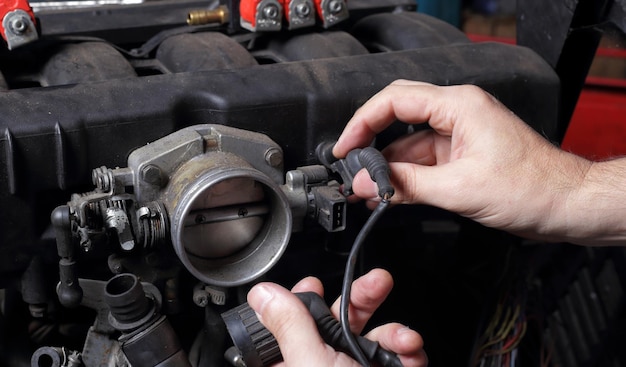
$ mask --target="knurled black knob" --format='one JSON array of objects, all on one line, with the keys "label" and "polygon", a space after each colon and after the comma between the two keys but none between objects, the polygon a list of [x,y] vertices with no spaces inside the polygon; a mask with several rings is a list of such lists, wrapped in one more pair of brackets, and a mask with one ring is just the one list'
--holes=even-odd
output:
[{"label": "knurled black knob", "polygon": [[261,324],[252,308],[246,303],[245,303],[221,314],[224,321],[235,346],[239,351],[247,367],[262,367],[267,366],[282,360],[282,356],[276,340],[272,334]]}]

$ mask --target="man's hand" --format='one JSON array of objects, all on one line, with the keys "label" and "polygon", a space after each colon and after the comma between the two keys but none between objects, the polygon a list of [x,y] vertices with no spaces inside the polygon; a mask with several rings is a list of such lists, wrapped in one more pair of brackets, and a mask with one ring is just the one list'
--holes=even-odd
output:
[{"label": "man's hand", "polygon": [[[274,336],[278,342],[284,361],[279,366],[317,367],[322,366],[360,366],[357,362],[344,353],[338,352],[324,342],[318,332],[316,324],[305,306],[292,292],[304,292],[311,291],[323,296],[323,285],[317,278],[309,277],[302,280],[293,287],[291,292],[276,284],[270,283],[261,283],[254,286],[248,294],[248,303],[257,313],[260,321]],[[356,333],[360,333],[372,315],[385,299],[393,286],[393,279],[387,271],[380,269],[375,269],[354,281],[351,293],[350,316],[351,330]],[[377,342],[384,348],[397,354],[405,367],[427,367],[427,358],[423,348],[423,340],[418,333],[399,323],[390,323],[375,328],[364,336]],[[331,307],[332,314],[338,319],[339,299]]]},{"label": "man's hand", "polygon": [[[626,194],[626,158],[593,162],[558,148],[521,120],[489,93],[474,85],[440,86],[415,81],[399,80],[392,83],[369,100],[354,114],[334,146],[333,155],[341,159],[352,149],[368,146],[376,135],[398,120],[408,124],[423,126],[393,142],[382,151],[390,163],[391,177],[395,190],[393,203],[432,205],[465,216],[484,225],[527,237],[552,241],[568,241],[581,244],[626,244],[626,223],[623,219]],[[352,188],[356,197],[367,200],[370,208],[379,200],[376,185],[362,170],[354,178]]]}]

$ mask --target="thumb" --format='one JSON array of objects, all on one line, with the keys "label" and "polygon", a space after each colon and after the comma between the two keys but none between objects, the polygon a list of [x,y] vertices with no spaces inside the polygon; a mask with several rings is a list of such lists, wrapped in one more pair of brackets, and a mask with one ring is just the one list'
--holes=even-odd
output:
[{"label": "thumb", "polygon": [[[390,201],[395,204],[422,204],[433,205],[445,209],[451,209],[450,203],[454,203],[459,193],[459,189],[460,175],[455,171],[454,164],[450,163],[438,166],[426,166],[412,163],[398,162],[390,162],[391,179],[395,192]],[[364,169],[355,174],[352,188],[356,196],[368,200],[379,201],[378,188]]]},{"label": "thumb", "polygon": [[319,334],[316,324],[305,305],[292,293],[280,286],[272,283],[259,283],[248,292],[248,302],[251,308],[256,312],[260,322],[273,334],[278,343],[286,365],[299,366],[320,366],[325,364],[324,356],[328,353],[326,345]]}]

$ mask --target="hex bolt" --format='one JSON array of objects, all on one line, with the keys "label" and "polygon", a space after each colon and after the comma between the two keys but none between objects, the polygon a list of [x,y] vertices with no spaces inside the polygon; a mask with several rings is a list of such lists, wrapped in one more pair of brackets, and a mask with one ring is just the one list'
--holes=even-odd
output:
[{"label": "hex bolt", "polygon": [[339,0],[331,0],[329,3],[328,7],[329,11],[333,14],[336,14],[342,11],[343,9],[343,2]]},{"label": "hex bolt", "polygon": [[148,164],[141,169],[141,177],[144,182],[151,184],[160,186],[161,182],[161,172],[160,168],[152,164]]},{"label": "hex bolt", "polygon": [[311,9],[309,5],[305,3],[301,3],[296,6],[296,15],[301,18],[305,18],[309,16],[311,13]]},{"label": "hex bolt", "polygon": [[277,6],[273,4],[269,4],[264,7],[262,11],[265,17],[270,19],[274,19],[278,17],[279,13]]},{"label": "hex bolt", "polygon": [[278,167],[283,161],[283,156],[280,150],[276,148],[269,148],[265,153],[265,159],[266,163],[272,167]]}]

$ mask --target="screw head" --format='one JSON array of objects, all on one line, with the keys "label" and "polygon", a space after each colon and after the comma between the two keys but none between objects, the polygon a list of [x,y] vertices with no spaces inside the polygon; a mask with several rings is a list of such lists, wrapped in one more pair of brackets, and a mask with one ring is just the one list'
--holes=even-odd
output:
[{"label": "screw head", "polygon": [[301,3],[296,6],[296,15],[301,18],[305,18],[309,16],[311,13],[311,9],[309,5],[305,3]]},{"label": "screw head", "polygon": [[22,34],[26,32],[28,28],[28,21],[22,16],[15,16],[14,18],[9,21],[11,31],[16,34]]},{"label": "screw head", "polygon": [[152,164],[148,164],[141,169],[141,176],[142,180],[150,184],[157,185],[161,185],[161,172],[160,168]]},{"label": "screw head", "polygon": [[263,14],[266,18],[273,19],[277,18],[279,14],[279,10],[277,6],[273,4],[268,4],[262,9]]},{"label": "screw head", "polygon": [[343,1],[337,0],[331,0],[328,7],[329,11],[333,14],[336,14],[342,11],[343,9]]},{"label": "screw head", "polygon": [[271,148],[266,151],[265,156],[266,163],[272,167],[278,167],[283,161],[283,157],[282,153],[279,149],[275,148]]}]

